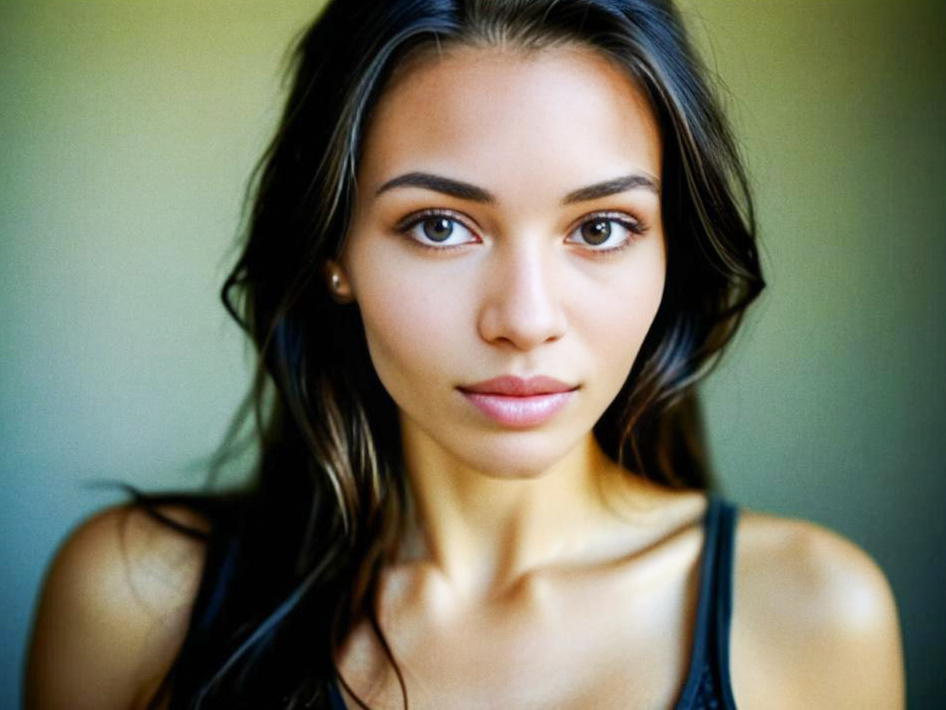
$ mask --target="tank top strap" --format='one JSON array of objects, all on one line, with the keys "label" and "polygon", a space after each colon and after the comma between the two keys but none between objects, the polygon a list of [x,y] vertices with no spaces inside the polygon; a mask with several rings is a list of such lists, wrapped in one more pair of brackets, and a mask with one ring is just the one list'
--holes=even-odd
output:
[{"label": "tank top strap", "polygon": [[[700,567],[700,582],[697,606],[697,616],[687,677],[676,710],[735,710],[736,706],[732,692],[729,673],[729,635],[732,605],[734,555],[737,508],[717,497],[710,495],[704,519],[704,542]],[[347,710],[337,682],[330,684],[328,700],[331,710]]]},{"label": "tank top strap", "polygon": [[729,636],[733,602],[733,581],[735,538],[737,508],[715,496],[710,495],[704,519],[704,541],[700,570],[696,623],[694,629],[688,673],[680,699],[676,706],[677,710],[696,710],[704,708],[722,708],[734,710],[736,706],[732,692],[729,671]]},{"label": "tank top strap", "polygon": [[348,710],[347,706],[341,694],[339,686],[339,682],[336,678],[329,686],[328,692],[329,710]]}]

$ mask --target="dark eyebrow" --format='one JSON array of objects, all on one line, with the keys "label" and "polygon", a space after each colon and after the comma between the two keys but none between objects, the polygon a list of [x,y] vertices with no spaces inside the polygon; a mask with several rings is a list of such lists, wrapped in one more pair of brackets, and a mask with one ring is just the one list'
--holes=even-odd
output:
[{"label": "dark eyebrow", "polygon": [[576,190],[568,194],[563,200],[564,205],[582,201],[597,199],[634,189],[646,189],[660,195],[659,181],[651,176],[643,174],[633,174],[609,180]]},{"label": "dark eyebrow", "polygon": [[471,184],[424,172],[410,172],[391,179],[382,185],[376,192],[376,196],[392,188],[406,186],[418,187],[446,194],[461,199],[493,204],[497,199],[490,193],[484,189]]},{"label": "dark eyebrow", "polygon": [[[438,192],[461,199],[492,204],[496,203],[496,198],[488,191],[472,184],[424,172],[411,172],[396,177],[384,183],[376,192],[376,196],[396,187],[418,187]],[[644,174],[633,174],[598,183],[570,192],[561,203],[565,205],[582,201],[593,200],[634,189],[646,189],[659,195],[660,190],[659,183],[655,178]]]}]

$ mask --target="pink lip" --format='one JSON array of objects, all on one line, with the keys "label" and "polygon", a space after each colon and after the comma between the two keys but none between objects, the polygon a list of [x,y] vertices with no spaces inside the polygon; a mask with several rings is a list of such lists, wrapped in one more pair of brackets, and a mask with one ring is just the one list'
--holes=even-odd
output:
[{"label": "pink lip", "polygon": [[516,396],[521,397],[566,392],[576,389],[575,385],[570,385],[550,377],[542,376],[537,376],[526,379],[507,375],[470,385],[464,385],[459,387],[462,391],[467,392]]},{"label": "pink lip", "polygon": [[465,397],[484,414],[498,423],[514,427],[525,427],[536,426],[550,419],[566,404],[577,388],[550,377],[540,376],[524,379],[512,376],[503,376],[486,381],[458,388]]}]

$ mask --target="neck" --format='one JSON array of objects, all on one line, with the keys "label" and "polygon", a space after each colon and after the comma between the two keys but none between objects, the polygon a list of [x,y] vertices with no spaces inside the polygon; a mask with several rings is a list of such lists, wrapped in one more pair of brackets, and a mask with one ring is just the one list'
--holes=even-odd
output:
[{"label": "neck", "polygon": [[410,425],[403,427],[405,460],[417,513],[409,531],[405,553],[408,561],[425,563],[441,574],[453,589],[464,596],[492,595],[510,588],[529,573],[581,558],[600,535],[603,524],[614,523],[616,514],[606,504],[608,490],[619,484],[626,488],[631,478],[602,452],[591,433],[551,467],[523,478],[488,474],[463,465]]}]

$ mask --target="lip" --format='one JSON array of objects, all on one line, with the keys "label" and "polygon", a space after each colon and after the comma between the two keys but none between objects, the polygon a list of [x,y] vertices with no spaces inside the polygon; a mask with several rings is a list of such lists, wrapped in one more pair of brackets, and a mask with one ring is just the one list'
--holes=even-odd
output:
[{"label": "lip", "polygon": [[457,387],[465,398],[487,417],[503,425],[518,428],[538,426],[554,417],[568,402],[578,388],[550,377],[538,376],[526,379],[513,376],[503,376],[474,384]]},{"label": "lip", "polygon": [[559,393],[571,391],[578,388],[576,386],[567,384],[551,377],[543,376],[536,376],[526,379],[510,375],[506,375],[471,385],[465,385],[458,387],[463,392],[524,397]]}]

